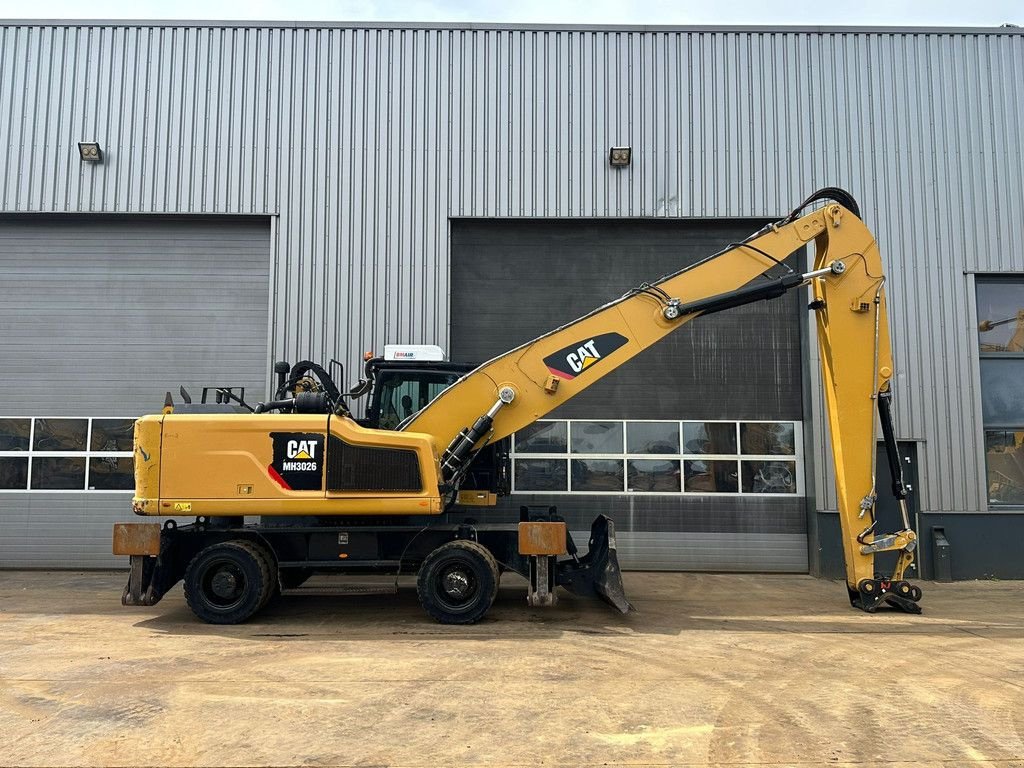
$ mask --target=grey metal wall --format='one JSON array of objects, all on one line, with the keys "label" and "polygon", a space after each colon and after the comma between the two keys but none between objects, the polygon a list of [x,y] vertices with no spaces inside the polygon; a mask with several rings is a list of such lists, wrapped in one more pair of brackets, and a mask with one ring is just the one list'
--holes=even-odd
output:
[{"label": "grey metal wall", "polygon": [[[983,456],[973,348],[971,270],[1024,270],[1016,212],[1023,207],[1024,36],[1017,30],[938,31],[554,29],[184,25],[36,25],[20,22],[0,28],[0,211],[238,212],[278,214],[273,289],[276,299],[272,355],[357,358],[362,350],[389,342],[446,342],[449,216],[631,216],[765,217],[779,215],[813,189],[831,183],[849,188],[861,201],[889,264],[899,394],[899,436],[922,439],[922,510],[949,511],[983,509]],[[75,141],[99,138],[108,160],[97,168],[79,163]],[[605,157],[611,144],[632,144],[635,164],[627,171],[610,170]],[[833,504],[818,433],[818,507]],[[814,397],[812,423],[823,424],[819,398]]]},{"label": "grey metal wall", "polygon": [[185,386],[198,400],[203,386],[244,386],[249,399],[264,399],[270,374],[266,364],[270,228],[266,219],[223,217],[0,216],[0,392],[0,416],[137,416],[160,409],[166,392]]},{"label": "grey metal wall", "polygon": [[[165,391],[184,385],[198,401],[202,385],[238,386],[262,399],[269,376],[266,360],[269,297],[270,225],[265,219],[226,217],[24,216],[0,217],[0,393],[0,416],[135,417],[161,408]],[[0,492],[0,567],[123,567],[124,559],[110,555],[111,525],[130,518],[131,493],[80,491]]]}]

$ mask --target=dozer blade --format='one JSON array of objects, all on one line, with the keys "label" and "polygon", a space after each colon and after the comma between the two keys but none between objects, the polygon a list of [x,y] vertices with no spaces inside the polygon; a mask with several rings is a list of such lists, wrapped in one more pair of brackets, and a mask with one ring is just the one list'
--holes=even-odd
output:
[{"label": "dozer blade", "polygon": [[625,614],[634,609],[625,596],[617,554],[613,521],[601,514],[592,523],[588,554],[582,558],[563,561],[558,564],[557,583],[573,593],[582,596],[595,596]]}]

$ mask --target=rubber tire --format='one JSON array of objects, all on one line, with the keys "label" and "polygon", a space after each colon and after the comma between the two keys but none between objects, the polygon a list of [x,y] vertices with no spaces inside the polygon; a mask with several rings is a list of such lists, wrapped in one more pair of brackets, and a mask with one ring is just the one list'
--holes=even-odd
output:
[{"label": "rubber tire", "polygon": [[264,608],[280,593],[280,589],[277,564],[274,556],[265,545],[257,541],[240,541],[239,543],[249,546],[264,562],[268,570],[270,581],[270,587],[266,592],[260,604],[259,611]]},{"label": "rubber tire", "polygon": [[[496,560],[486,548],[477,542],[466,540],[454,540],[439,547],[429,554],[422,563],[417,576],[417,592],[420,603],[429,615],[442,624],[464,625],[475,623],[483,617],[492,605],[497,594],[499,581],[499,569]],[[445,568],[454,564],[460,564],[472,572],[478,583],[475,599],[456,610],[445,604],[443,597],[439,594],[437,580]]]},{"label": "rubber tire", "polygon": [[[213,544],[199,552],[191,561],[186,570],[184,581],[185,599],[193,613],[202,621],[213,624],[237,624],[247,621],[265,605],[272,595],[275,582],[262,547],[244,539]],[[245,580],[245,589],[239,601],[229,606],[218,606],[205,597],[202,583],[208,567],[216,560],[226,560],[234,564],[241,572]]]}]

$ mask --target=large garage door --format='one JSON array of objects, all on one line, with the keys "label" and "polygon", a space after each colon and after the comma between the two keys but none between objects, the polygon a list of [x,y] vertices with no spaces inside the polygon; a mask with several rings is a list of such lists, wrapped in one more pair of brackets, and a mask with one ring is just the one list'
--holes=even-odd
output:
[{"label": "large garage door", "polygon": [[[803,451],[799,295],[698,319],[605,378],[542,422],[517,436],[514,447],[514,494],[503,502],[506,512],[514,513],[521,504],[556,505],[574,530],[584,530],[597,513],[609,514],[616,522],[620,557],[631,568],[739,571],[807,571],[807,549]],[[453,220],[452,225],[451,355],[455,360],[482,361],[568,321],[640,284],[689,265],[760,228],[760,221],[533,221]],[[797,269],[804,257],[798,253],[789,262]]]},{"label": "large garage door", "polygon": [[131,421],[140,414],[159,411],[166,391],[185,386],[197,399],[203,385],[246,387],[246,394],[262,400],[267,388],[268,282],[271,236],[266,218],[120,217],[0,217],[0,432],[0,567],[93,567],[124,563],[110,556],[111,522],[131,518]]}]

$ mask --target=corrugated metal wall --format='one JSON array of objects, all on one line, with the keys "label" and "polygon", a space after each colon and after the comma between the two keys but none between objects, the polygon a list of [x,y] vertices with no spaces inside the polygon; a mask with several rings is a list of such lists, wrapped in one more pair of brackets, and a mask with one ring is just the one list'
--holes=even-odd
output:
[{"label": "corrugated metal wall", "polygon": [[[185,386],[198,401],[204,386],[235,386],[262,393],[266,380],[266,329],[268,321],[269,222],[264,218],[148,216],[22,216],[0,217],[0,393],[0,417],[56,416],[133,418],[160,409],[164,393]],[[110,554],[111,525],[131,517],[129,492],[84,491],[84,470],[76,491],[0,492],[0,567],[124,567],[125,560]],[[61,450],[42,443],[36,450]]]},{"label": "corrugated metal wall", "polygon": [[[446,342],[449,216],[775,216],[821,185],[842,185],[857,195],[888,259],[900,393],[898,429],[901,437],[924,438],[922,510],[983,509],[982,455],[969,270],[1024,270],[1018,213],[1024,208],[1024,35],[1014,30],[960,32],[718,31],[283,26],[43,26],[21,23],[0,27],[0,211],[86,211],[278,214],[273,356],[338,356],[354,365],[362,350],[388,342]],[[94,138],[103,143],[107,162],[94,168],[78,161],[76,141]],[[612,144],[632,144],[635,162],[627,172],[609,169],[605,155]],[[827,464],[818,460],[816,487],[823,488]],[[812,421],[823,424],[817,399]],[[819,507],[835,505],[822,493]]]}]

